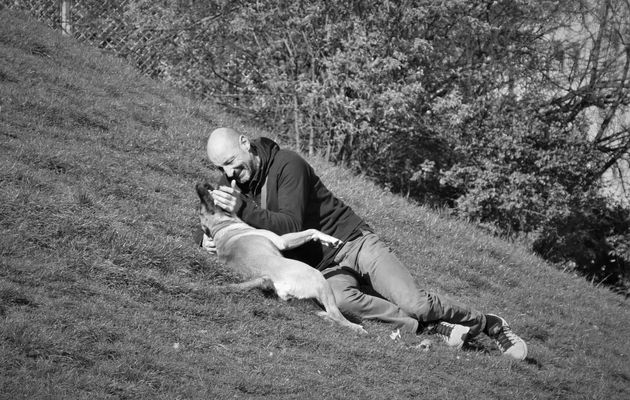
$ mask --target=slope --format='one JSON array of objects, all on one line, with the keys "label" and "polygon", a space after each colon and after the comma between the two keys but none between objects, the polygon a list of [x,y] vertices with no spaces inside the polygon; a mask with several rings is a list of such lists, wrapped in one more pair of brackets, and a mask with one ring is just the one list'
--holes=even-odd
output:
[{"label": "slope", "polygon": [[214,105],[198,103],[164,85],[141,76],[122,61],[65,38],[21,14],[0,9],[0,364],[0,398],[303,398],[630,398],[629,304],[626,300],[545,264],[520,245],[490,237],[469,224],[406,202],[361,178],[312,158],[324,182],[370,223],[408,266],[421,286],[452,295],[481,309],[504,315],[529,344],[531,357],[521,364],[502,358],[491,342],[483,339],[462,351],[453,351],[437,343],[430,353],[413,349],[416,338],[393,342],[385,325],[366,322],[370,336],[357,337],[316,317],[311,302],[284,303],[258,292],[224,294],[208,287],[237,279],[191,243],[191,230],[197,225],[195,182],[216,177],[204,157],[206,134],[216,126],[233,126],[251,135],[273,135],[227,114]]}]

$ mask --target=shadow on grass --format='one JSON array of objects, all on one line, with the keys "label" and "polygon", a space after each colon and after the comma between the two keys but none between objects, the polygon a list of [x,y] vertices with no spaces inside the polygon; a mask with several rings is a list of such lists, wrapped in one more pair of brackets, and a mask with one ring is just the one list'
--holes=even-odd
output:
[{"label": "shadow on grass", "polygon": [[[498,355],[499,350],[496,347],[489,345],[482,340],[475,339],[463,344],[462,351],[468,352],[481,353],[485,355],[490,356]],[[543,369],[543,364],[535,358],[528,356],[523,360],[526,364],[535,366],[539,369]]]}]

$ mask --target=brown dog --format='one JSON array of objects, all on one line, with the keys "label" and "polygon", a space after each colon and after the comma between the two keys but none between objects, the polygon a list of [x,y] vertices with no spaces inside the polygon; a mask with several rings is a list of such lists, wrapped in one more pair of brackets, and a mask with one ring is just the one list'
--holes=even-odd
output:
[{"label": "brown dog", "polygon": [[209,190],[214,190],[210,184],[197,184],[196,189],[201,201],[200,210],[200,221],[205,234],[214,239],[220,263],[250,280],[239,284],[229,285],[233,289],[246,290],[257,287],[273,289],[282,300],[295,299],[316,298],[325,310],[316,314],[362,334],[367,333],[362,326],[348,321],[341,313],[336,305],[333,292],[321,272],[302,262],[283,257],[281,251],[294,248],[313,240],[317,240],[328,246],[339,246],[342,242],[338,239],[313,229],[287,234],[280,236],[270,231],[252,227],[235,216],[230,215],[215,205]]}]

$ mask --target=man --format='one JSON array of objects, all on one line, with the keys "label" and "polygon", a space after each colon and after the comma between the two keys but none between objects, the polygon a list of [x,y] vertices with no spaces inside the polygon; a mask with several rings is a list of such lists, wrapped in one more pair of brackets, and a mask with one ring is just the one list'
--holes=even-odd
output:
[{"label": "man", "polygon": [[[228,212],[233,213],[250,225],[282,234],[313,228],[345,241],[340,249],[328,248],[312,241],[285,256],[299,259],[322,271],[333,290],[339,309],[345,314],[389,323],[405,332],[416,333],[430,327],[445,340],[448,345],[459,347],[467,340],[483,332],[494,339],[503,354],[521,360],[527,356],[527,347],[524,341],[514,334],[504,319],[492,314],[484,314],[447,297],[420,290],[407,269],[359,216],[326,188],[309,164],[295,152],[282,149],[270,139],[262,138],[251,141],[245,136],[230,128],[219,128],[210,134],[207,145],[207,151],[210,161],[223,172],[219,189],[212,192],[216,204]],[[212,238],[204,237],[202,245],[212,251]]]}]

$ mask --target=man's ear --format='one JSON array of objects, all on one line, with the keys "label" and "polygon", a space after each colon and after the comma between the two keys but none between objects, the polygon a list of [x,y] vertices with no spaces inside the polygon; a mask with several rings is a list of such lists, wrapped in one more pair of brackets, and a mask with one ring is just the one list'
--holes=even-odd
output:
[{"label": "man's ear", "polygon": [[239,139],[239,143],[242,149],[248,152],[250,151],[251,144],[250,143],[249,139],[244,135],[240,135]]}]

